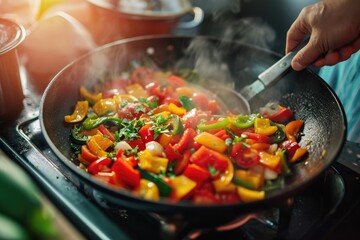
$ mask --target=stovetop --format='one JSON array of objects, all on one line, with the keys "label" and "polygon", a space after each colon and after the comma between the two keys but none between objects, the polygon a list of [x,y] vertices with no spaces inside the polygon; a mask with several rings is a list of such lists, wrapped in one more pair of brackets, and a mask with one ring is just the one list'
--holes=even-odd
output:
[{"label": "stovetop", "polygon": [[30,91],[26,91],[25,107],[18,119],[10,124],[1,124],[0,137],[0,147],[12,158],[27,170],[46,195],[84,236],[89,239],[214,239],[278,239],[323,239],[329,240],[360,233],[360,230],[352,225],[360,217],[359,212],[360,173],[358,165],[360,161],[360,144],[346,142],[339,159],[311,186],[304,191],[290,199],[285,200],[293,203],[282,209],[268,209],[242,216],[232,222],[225,225],[207,229],[191,229],[187,231],[177,232],[180,223],[169,222],[161,216],[151,213],[132,210],[106,202],[96,190],[90,188],[71,172],[52,151],[42,135],[38,117],[38,99],[31,98]]},{"label": "stovetop", "polygon": [[[315,183],[305,190],[287,201],[291,203],[282,209],[268,209],[242,216],[227,225],[206,229],[193,229],[180,237],[176,233],[176,226],[159,215],[127,209],[121,206],[115,206],[103,200],[100,194],[84,184],[57,158],[48,145],[42,135],[38,117],[38,108],[39,96],[33,96],[31,90],[25,87],[24,110],[14,122],[9,124],[0,123],[0,148],[28,172],[46,195],[54,204],[83,235],[87,239],[177,239],[242,239],[246,240],[255,239],[267,240],[274,239],[321,239],[325,240],[346,239],[357,239],[353,236],[360,235],[360,229],[357,225],[360,219],[360,199],[357,195],[360,191],[360,144],[347,142],[344,147],[340,156],[326,172]],[[189,34],[199,34],[217,35],[218,26],[211,22],[198,31],[196,30]],[[249,5],[256,5],[256,1],[248,1]],[[286,26],[278,31],[286,30]],[[282,41],[278,44],[283,46]],[[209,5],[207,0],[205,6]]]}]

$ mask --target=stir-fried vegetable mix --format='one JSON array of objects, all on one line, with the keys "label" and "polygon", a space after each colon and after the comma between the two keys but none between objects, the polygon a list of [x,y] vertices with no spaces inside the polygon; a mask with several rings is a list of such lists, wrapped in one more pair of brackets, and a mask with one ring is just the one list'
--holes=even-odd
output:
[{"label": "stir-fried vegetable mix", "polygon": [[81,167],[94,177],[116,188],[125,189],[147,200],[190,201],[196,204],[203,204],[239,202],[249,202],[263,199],[269,189],[280,187],[284,178],[292,174],[292,164],[299,160],[307,153],[307,149],[298,144],[304,122],[294,118],[293,112],[287,107],[274,104],[267,106],[258,113],[243,116],[222,108],[218,102],[208,94],[186,82],[182,77],[169,73],[154,71],[148,68],[138,67],[126,78],[105,82],[101,91],[81,87],[80,93],[83,98],[75,104],[73,113],[64,117],[66,123],[73,125],[71,139]]}]

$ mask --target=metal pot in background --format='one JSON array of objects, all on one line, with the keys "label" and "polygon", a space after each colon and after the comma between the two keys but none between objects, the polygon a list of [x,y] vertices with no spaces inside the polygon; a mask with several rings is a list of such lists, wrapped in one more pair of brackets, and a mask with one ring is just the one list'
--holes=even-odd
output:
[{"label": "metal pot in background", "polygon": [[[196,27],[203,21],[204,13],[201,8],[192,6],[188,0],[175,0],[171,1],[157,0],[143,0],[139,1],[125,0],[88,0],[90,7],[90,12],[92,19],[95,19],[94,23],[90,30],[97,44],[101,45],[106,43],[125,38],[148,35],[161,34],[170,34],[174,28],[182,28],[187,29]],[[188,14],[193,14],[193,19],[189,21],[181,21],[181,18]]]}]

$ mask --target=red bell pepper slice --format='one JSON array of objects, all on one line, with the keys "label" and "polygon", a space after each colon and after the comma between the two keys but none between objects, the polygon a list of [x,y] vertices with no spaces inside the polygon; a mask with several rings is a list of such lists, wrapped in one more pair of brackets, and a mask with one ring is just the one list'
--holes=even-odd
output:
[{"label": "red bell pepper slice", "polygon": [[183,153],[187,146],[192,142],[194,138],[197,134],[197,133],[194,129],[190,128],[186,128],[183,133],[181,138],[180,138],[179,142],[174,145],[174,149],[178,151],[179,153]]},{"label": "red bell pepper slice", "polygon": [[221,129],[223,130],[220,130],[214,134],[216,136],[220,138],[225,141],[227,139],[231,138],[231,137],[227,132],[225,129]]},{"label": "red bell pepper slice", "polygon": [[99,131],[104,135],[108,137],[110,140],[114,142],[115,140],[113,134],[102,124],[98,126]]},{"label": "red bell pepper slice", "polygon": [[208,171],[202,168],[195,164],[189,164],[183,173],[183,175],[184,175],[196,182],[201,183],[209,179],[210,177],[210,175]]},{"label": "red bell pepper slice", "polygon": [[167,78],[167,82],[175,89],[179,87],[183,87],[186,86],[186,81],[181,77],[174,75],[172,75]]},{"label": "red bell pepper slice", "polygon": [[271,115],[265,117],[269,118],[270,120],[274,122],[283,124],[284,123],[288,122],[293,116],[293,112],[288,108],[283,107],[278,105],[279,111]]},{"label": "red bell pepper slice", "polygon": [[230,152],[231,157],[233,158],[235,162],[239,167],[247,169],[256,166],[260,161],[260,157],[258,153],[255,149],[244,147],[242,143],[234,143]]},{"label": "red bell pepper slice", "polygon": [[124,182],[125,183],[131,187],[135,187],[134,188],[139,186],[141,177],[140,176],[140,172],[132,167],[131,164],[121,159],[117,159],[114,163],[111,169],[111,170],[115,172],[116,177],[120,182]]},{"label": "red bell pepper slice", "polygon": [[196,164],[205,169],[208,169],[209,166],[211,166],[216,170],[222,172],[227,170],[228,166],[228,160],[227,156],[223,154],[210,149],[205,147],[206,146],[201,146],[196,152],[192,154],[190,158],[190,162]]},{"label": "red bell pepper slice", "polygon": [[269,143],[271,139],[270,137],[262,134],[260,134],[249,132],[243,132],[242,134],[246,135],[249,138],[257,141],[258,142]]},{"label": "red bell pepper slice", "polygon": [[165,154],[167,158],[168,158],[170,162],[174,162],[173,161],[181,159],[181,155],[182,156],[177,149],[175,149],[174,145],[169,144],[165,149]]},{"label": "red bell pepper slice", "polygon": [[97,160],[93,162],[88,166],[87,170],[90,174],[94,175],[100,172],[106,171],[104,172],[106,172],[110,170],[110,165],[112,162],[113,161],[109,158],[105,157],[106,158],[100,158]]},{"label": "red bell pepper slice", "polygon": [[174,173],[177,175],[181,174],[187,167],[190,161],[191,152],[190,150],[186,150],[182,156],[176,163],[174,169]]}]

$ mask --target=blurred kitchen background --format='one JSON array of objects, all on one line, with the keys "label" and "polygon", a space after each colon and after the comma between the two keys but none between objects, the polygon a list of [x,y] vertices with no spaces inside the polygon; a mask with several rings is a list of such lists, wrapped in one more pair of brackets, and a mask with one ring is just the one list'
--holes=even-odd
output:
[{"label": "blurred kitchen background", "polygon": [[205,35],[246,42],[283,54],[285,46],[286,32],[303,7],[315,2],[314,0],[275,0],[269,1],[257,0],[103,0],[0,0],[0,16],[10,18],[25,27],[27,35],[18,50],[21,62],[27,73],[27,84],[41,95],[51,78],[62,68],[76,58],[100,45],[119,39],[152,34],[199,35]]}]

